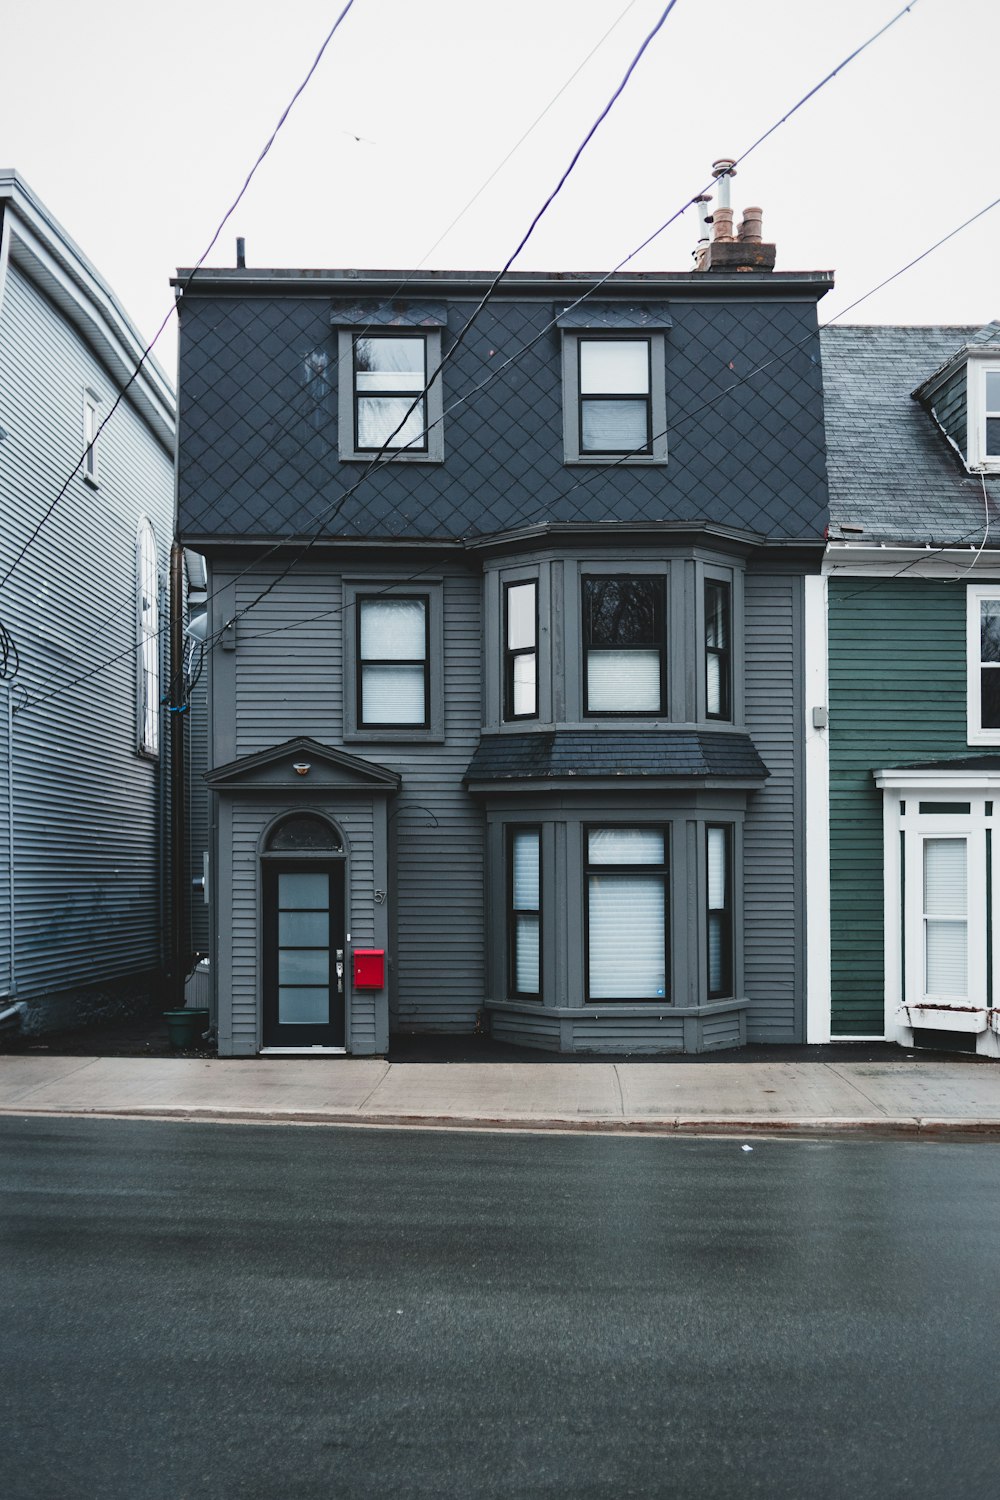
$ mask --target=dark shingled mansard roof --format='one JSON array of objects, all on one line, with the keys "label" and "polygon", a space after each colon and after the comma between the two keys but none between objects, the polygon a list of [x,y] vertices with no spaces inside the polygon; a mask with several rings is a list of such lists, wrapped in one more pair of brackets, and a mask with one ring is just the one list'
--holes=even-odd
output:
[{"label": "dark shingled mansard roof", "polygon": [[763,781],[769,774],[748,735],[729,733],[702,733],[685,730],[649,730],[632,732],[598,731],[571,731],[484,735],[464,776],[467,783],[536,780],[632,778],[710,778]]},{"label": "dark shingled mansard roof", "polygon": [[[960,326],[836,326],[821,331],[830,507],[831,540],[837,541],[841,524],[862,526],[865,530],[855,538],[859,543],[981,544],[984,527],[983,483],[978,475],[968,475],[928,411],[911,394],[966,345],[996,341],[997,329],[991,324],[982,329]],[[1000,499],[1000,477],[987,477],[991,506]]]}]

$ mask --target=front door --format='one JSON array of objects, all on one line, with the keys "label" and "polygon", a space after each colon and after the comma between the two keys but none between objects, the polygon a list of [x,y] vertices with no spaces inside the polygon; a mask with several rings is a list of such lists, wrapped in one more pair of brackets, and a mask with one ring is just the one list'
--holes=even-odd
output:
[{"label": "front door", "polygon": [[263,1044],[269,1048],[345,1047],[344,946],[344,866],[342,861],[267,860],[263,865],[264,931]]}]

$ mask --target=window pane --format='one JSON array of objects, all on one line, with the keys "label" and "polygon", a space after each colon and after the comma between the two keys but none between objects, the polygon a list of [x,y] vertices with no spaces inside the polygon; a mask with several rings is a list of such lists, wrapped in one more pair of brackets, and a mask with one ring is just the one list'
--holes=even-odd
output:
[{"label": "window pane", "polygon": [[589,995],[590,999],[653,999],[665,996],[665,895],[663,878],[658,876],[616,876],[590,875],[588,882],[589,916]]},{"label": "window pane", "polygon": [[597,646],[653,645],[659,648],[663,645],[664,580],[660,578],[618,577],[589,577],[584,579],[584,607],[587,644]]},{"label": "window pane", "polygon": [[984,666],[981,671],[981,728],[992,729],[1000,728],[1000,669]]},{"label": "window pane", "polygon": [[706,661],[706,712],[710,715],[722,715],[722,673],[721,660],[718,655],[708,654]]},{"label": "window pane", "polygon": [[539,910],[540,834],[536,831],[522,831],[514,834],[512,842],[512,869],[513,903],[515,910]]},{"label": "window pane", "polygon": [[278,972],[279,984],[293,986],[305,985],[324,986],[329,984],[329,952],[325,949],[319,951],[307,949],[303,950],[294,949],[279,949],[278,958]]},{"label": "window pane", "polygon": [[322,850],[341,851],[342,844],[332,828],[319,819],[308,814],[287,818],[271,835],[267,842],[270,850]]},{"label": "window pane", "polygon": [[602,400],[586,399],[581,404],[581,452],[624,452],[643,451],[648,448],[647,404],[645,400]]},{"label": "window pane", "polygon": [[532,648],[535,644],[536,613],[535,606],[535,586],[533,582],[509,587],[507,591],[507,648],[514,650]]},{"label": "window pane", "polygon": [[598,864],[642,864],[662,865],[665,860],[665,836],[661,829],[594,829],[588,832],[588,864]]},{"label": "window pane", "polygon": [[539,919],[537,915],[518,914],[515,919],[515,990],[522,994],[538,994],[540,989],[539,976]]},{"label": "window pane", "polygon": [[325,987],[308,988],[304,987],[278,987],[278,1022],[282,1025],[324,1025],[329,1023],[329,989]]},{"label": "window pane", "polygon": [[587,659],[587,709],[591,712],[659,712],[661,708],[661,660],[659,651],[591,651]]},{"label": "window pane", "polygon": [[981,661],[986,662],[1000,663],[1000,598],[995,599],[984,599],[980,601],[980,609]]},{"label": "window pane", "polygon": [[278,877],[278,904],[280,909],[324,911],[329,911],[329,878],[327,874],[318,872],[289,873],[281,872]]},{"label": "window pane", "polygon": [[424,666],[362,666],[362,693],[361,716],[363,724],[383,724],[392,725],[423,724],[425,720]]},{"label": "window pane", "polygon": [[424,338],[360,338],[355,345],[356,386],[359,393],[366,390],[418,392],[425,383]]},{"label": "window pane", "polygon": [[726,844],[727,840],[725,828],[711,827],[707,831],[708,871],[708,906],[714,910],[722,910],[726,904]]},{"label": "window pane", "polygon": [[536,659],[533,653],[516,657],[513,662],[513,712],[515,716],[535,713],[537,705],[536,690]]},{"label": "window pane", "polygon": [[716,583],[707,583],[706,588],[705,604],[706,622],[706,646],[722,650],[727,649],[729,644],[728,589],[727,585]]},{"label": "window pane", "polygon": [[325,911],[279,911],[278,924],[278,939],[279,947],[325,947],[329,942],[329,912]]},{"label": "window pane", "polygon": [[1000,412],[1000,371],[987,371],[985,375],[985,389],[986,411],[993,413]]},{"label": "window pane", "polygon": [[357,440],[359,448],[376,449],[386,446],[390,449],[424,446],[424,404],[422,400],[410,415],[406,414],[412,402],[412,397],[380,397],[359,395],[357,402],[358,412],[357,422],[358,428]]},{"label": "window pane", "polygon": [[580,340],[580,394],[647,394],[649,390],[649,345],[647,340]]},{"label": "window pane", "polygon": [[924,911],[926,915],[938,917],[949,916],[966,917],[967,910],[966,843],[965,838],[932,838],[924,840]]},{"label": "window pane", "polygon": [[359,604],[361,615],[361,656],[364,661],[379,660],[424,661],[426,652],[425,607],[424,600],[390,599],[380,600],[362,600]]},{"label": "window pane", "polygon": [[1000,456],[1000,418],[989,417],[986,421],[986,455],[990,457]]},{"label": "window pane", "polygon": [[725,969],[724,937],[725,915],[720,912],[710,912],[708,919],[708,979],[710,995],[719,995],[723,988],[726,980]]},{"label": "window pane", "polygon": [[937,919],[926,919],[926,971],[925,994],[946,997],[966,997],[968,989],[967,962],[967,925],[965,921],[948,921]]}]

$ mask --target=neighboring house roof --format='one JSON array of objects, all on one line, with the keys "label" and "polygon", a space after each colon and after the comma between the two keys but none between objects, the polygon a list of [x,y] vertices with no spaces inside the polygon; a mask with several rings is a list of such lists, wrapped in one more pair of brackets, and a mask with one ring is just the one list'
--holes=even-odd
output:
[{"label": "neighboring house roof", "polygon": [[[840,540],[840,526],[864,527],[855,539],[862,544],[980,544],[984,530],[983,481],[978,474],[968,474],[929,412],[912,395],[968,345],[994,344],[1000,331],[992,323],[981,329],[964,326],[847,326],[823,329],[820,336],[823,362],[831,540]],[[1000,499],[1000,479],[986,476],[991,505]]]},{"label": "neighboring house roof", "polygon": [[[151,355],[144,356],[146,342],[129,318],[115,293],[22,177],[10,169],[0,168],[0,220],[3,248],[9,248],[10,258],[50,299],[98,357],[119,389],[129,385],[127,399],[136,407],[173,460],[176,396],[170,381]],[[0,252],[0,300],[3,295],[3,256]]]},{"label": "neighboring house roof", "polygon": [[464,776],[467,784],[506,782],[611,779],[720,779],[762,783],[769,773],[748,735],[677,730],[615,731],[596,730],[484,735]]}]

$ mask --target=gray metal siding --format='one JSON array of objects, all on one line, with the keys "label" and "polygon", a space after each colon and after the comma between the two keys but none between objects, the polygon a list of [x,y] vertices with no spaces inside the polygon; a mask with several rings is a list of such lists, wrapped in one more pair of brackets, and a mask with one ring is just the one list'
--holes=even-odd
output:
[{"label": "gray metal siding", "polygon": [[208,765],[207,675],[204,671],[190,697],[187,719],[186,764],[187,887],[189,894],[189,934],[191,950],[207,955],[209,948],[209,907],[200,888],[194,887],[194,881],[202,879],[204,865],[203,854],[210,849],[210,799],[203,777]]},{"label": "gray metal siding", "polygon": [[[77,475],[3,593],[3,620],[17,640],[21,664],[13,731],[14,810],[15,960],[22,997],[155,969],[161,958],[159,833],[161,810],[158,766],[136,755],[135,538],[140,514],[148,515],[156,535],[164,579],[172,526],[172,463],[127,399],[100,438],[98,489]],[[0,566],[9,564],[53,500],[82,449],[83,388],[97,390],[105,414],[114,395],[112,383],[87,347],[37,288],[11,263],[0,318],[0,421],[7,432],[0,469]],[[87,676],[111,655],[121,660]],[[50,701],[34,706],[30,700],[55,692]]]},{"label": "gray metal siding", "polygon": [[[462,777],[478,741],[481,713],[481,577],[454,570],[444,574],[446,744],[350,741],[349,752],[400,773],[403,787],[388,807],[390,864],[387,901],[390,924],[390,980],[395,1024],[405,1029],[469,1030],[482,1003],[485,983],[482,813],[462,786]],[[330,745],[343,745],[343,629],[341,578],[317,565],[297,568],[239,623],[235,665],[236,754],[249,755],[302,733]],[[249,605],[276,575],[253,572],[236,584],[237,607]],[[371,850],[354,852],[352,884],[366,878],[371,889]],[[372,942],[372,935],[356,925],[351,931],[354,944]],[[249,885],[239,894],[240,910],[248,915]],[[248,953],[249,930],[239,940],[240,952]],[[242,990],[241,1015],[247,1018],[247,993]],[[248,872],[246,849],[238,854]]]},{"label": "gray metal siding", "polygon": [[12,839],[11,693],[6,683],[0,683],[0,997],[11,994],[14,983],[13,964]]},{"label": "gray metal siding", "polygon": [[744,933],[745,991],[751,1002],[746,1031],[750,1042],[793,1042],[801,1039],[804,1009],[800,974],[801,954],[804,943],[800,900],[801,830],[796,776],[800,717],[800,688],[796,646],[801,580],[797,577],[748,573],[745,588],[745,668],[747,728],[771,775],[764,788],[750,795],[744,829]]}]

